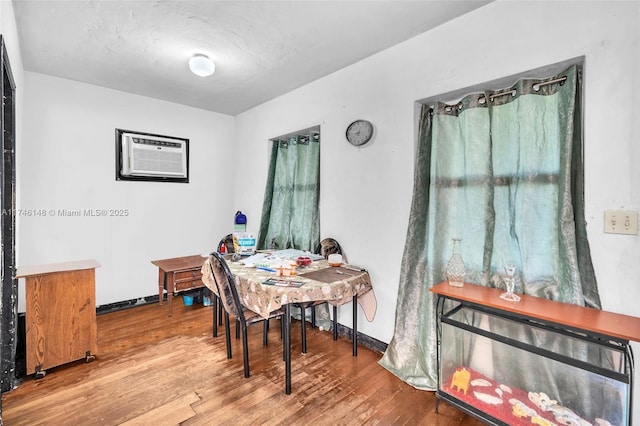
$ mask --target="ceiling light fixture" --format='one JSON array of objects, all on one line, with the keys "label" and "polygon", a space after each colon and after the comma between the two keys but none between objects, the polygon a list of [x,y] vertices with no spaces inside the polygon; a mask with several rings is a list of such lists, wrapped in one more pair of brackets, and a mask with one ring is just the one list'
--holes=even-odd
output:
[{"label": "ceiling light fixture", "polygon": [[189,59],[189,67],[192,72],[197,75],[202,77],[206,77],[213,74],[215,70],[215,65],[213,61],[207,56],[202,54],[197,54]]}]

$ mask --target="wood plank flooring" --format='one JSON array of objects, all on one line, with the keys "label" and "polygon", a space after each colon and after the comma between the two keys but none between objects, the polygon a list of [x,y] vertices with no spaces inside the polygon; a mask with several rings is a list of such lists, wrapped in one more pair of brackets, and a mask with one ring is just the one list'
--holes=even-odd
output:
[{"label": "wood plank flooring", "polygon": [[307,327],[308,354],[301,354],[299,321],[292,322],[292,395],[284,394],[284,366],[279,321],[272,321],[267,348],[262,346],[261,325],[252,326],[249,333],[251,378],[243,378],[241,340],[232,339],[233,359],[227,360],[223,331],[214,339],[211,334],[211,308],[200,305],[184,306],[176,298],[172,317],[167,317],[168,305],[147,305],[98,316],[98,352],[95,362],[79,361],[49,370],[44,378],[35,381],[32,376],[24,378],[16,389],[2,395],[3,423],[7,425],[306,425],[402,425],[475,426],[483,424],[444,402],[440,403],[438,415],[434,413],[435,399],[433,392],[417,390],[398,379],[378,364],[381,354],[360,346],[357,358],[351,356],[351,343],[344,336],[333,342],[330,333]]}]

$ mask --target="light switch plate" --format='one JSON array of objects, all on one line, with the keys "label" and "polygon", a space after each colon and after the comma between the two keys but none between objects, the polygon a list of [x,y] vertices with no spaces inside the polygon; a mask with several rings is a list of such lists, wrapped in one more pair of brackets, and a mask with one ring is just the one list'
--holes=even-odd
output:
[{"label": "light switch plate", "polygon": [[617,234],[638,235],[638,211],[630,210],[606,210],[604,217],[604,232]]}]

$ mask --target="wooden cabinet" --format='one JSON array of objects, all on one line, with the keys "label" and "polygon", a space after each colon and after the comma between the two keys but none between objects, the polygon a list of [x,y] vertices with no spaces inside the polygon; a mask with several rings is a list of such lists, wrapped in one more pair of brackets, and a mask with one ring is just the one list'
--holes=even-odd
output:
[{"label": "wooden cabinet", "polygon": [[165,290],[167,294],[167,301],[169,306],[168,315],[171,316],[172,312],[172,305],[173,297],[179,293],[204,287],[202,280],[201,268],[206,258],[199,255],[192,255],[183,257],[155,260],[151,263],[159,268],[158,288],[159,298],[159,303],[162,303]]},{"label": "wooden cabinet", "polygon": [[438,295],[438,382],[437,397],[490,424],[499,425],[558,424],[631,425],[634,366],[630,340],[640,341],[640,318],[523,295],[518,303],[500,299],[501,290],[465,283],[463,288],[450,287],[445,281],[430,290]]},{"label": "wooden cabinet", "polygon": [[17,268],[16,278],[25,278],[26,308],[25,320],[26,332],[26,352],[27,374],[35,373],[37,377],[43,377],[47,369],[80,359],[93,360],[97,352],[97,337],[95,291],[95,269],[101,265],[95,260],[79,261]]}]

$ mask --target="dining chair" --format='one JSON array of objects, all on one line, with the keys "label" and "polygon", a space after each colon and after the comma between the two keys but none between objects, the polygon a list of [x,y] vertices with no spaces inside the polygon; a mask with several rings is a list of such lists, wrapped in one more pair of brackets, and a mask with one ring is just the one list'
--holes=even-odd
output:
[{"label": "dining chair", "polygon": [[[213,308],[214,322],[213,333],[213,337],[217,337],[217,331],[218,325],[222,325],[223,321],[223,310],[222,302],[214,292],[211,292],[211,297]],[[222,238],[219,242],[216,249],[218,253],[234,253],[233,236],[231,233]],[[236,338],[240,338],[238,332],[236,334]],[[218,321],[214,320],[217,316]]]},{"label": "dining chair", "polygon": [[[328,305],[326,301],[310,301],[312,302],[298,303],[293,305],[300,308],[301,322],[301,331],[302,353],[307,353],[306,338],[306,309],[311,308],[311,324],[314,329],[316,326],[316,307],[324,304]],[[326,259],[331,254],[341,254],[346,263],[346,257],[339,242],[332,238],[322,239],[316,248],[315,253],[322,256]],[[337,328],[337,307],[333,306],[333,317],[332,324],[334,331],[334,340],[337,340],[336,326]]]},{"label": "dining chair", "polygon": [[268,318],[264,318],[257,313],[241,304],[235,282],[233,277],[226,262],[220,253],[214,252],[209,255],[209,261],[210,269],[218,290],[218,294],[221,300],[224,308],[225,328],[225,335],[227,350],[227,358],[232,359],[231,340],[229,322],[229,315],[234,316],[238,320],[241,327],[242,336],[244,371],[244,378],[249,377],[249,361],[247,327],[252,324],[263,322],[263,345],[268,345],[268,331],[267,320],[271,318],[282,317],[285,309],[281,308],[270,313]]},{"label": "dining chair", "polygon": [[233,242],[233,234],[229,234],[222,238],[218,244],[217,248],[217,252],[220,253],[234,253],[235,251],[234,245]]}]

